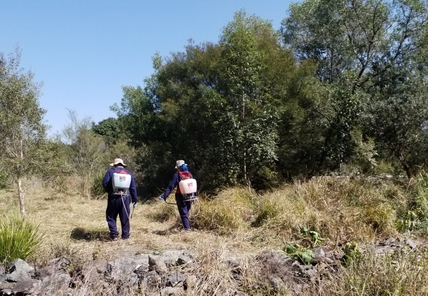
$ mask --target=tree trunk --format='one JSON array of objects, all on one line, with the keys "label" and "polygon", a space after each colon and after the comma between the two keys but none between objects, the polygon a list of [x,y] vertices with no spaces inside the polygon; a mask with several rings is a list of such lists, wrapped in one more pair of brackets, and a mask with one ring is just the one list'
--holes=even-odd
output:
[{"label": "tree trunk", "polygon": [[24,201],[25,195],[25,193],[22,187],[22,178],[18,178],[17,181],[19,197],[20,207],[20,211],[22,216],[25,216],[26,214]]}]

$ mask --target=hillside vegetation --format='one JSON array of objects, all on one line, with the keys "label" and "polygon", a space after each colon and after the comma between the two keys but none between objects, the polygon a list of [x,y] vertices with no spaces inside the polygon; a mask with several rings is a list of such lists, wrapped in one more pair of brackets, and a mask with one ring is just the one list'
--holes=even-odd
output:
[{"label": "hillside vegetation", "polygon": [[[5,216],[0,224],[1,261],[8,262],[19,253],[41,267],[57,256],[67,258],[74,271],[95,258],[110,258],[128,253],[161,253],[164,249],[190,249],[198,260],[199,281],[192,292],[196,295],[226,295],[231,291],[260,295],[295,293],[290,286],[281,286],[274,276],[282,268],[259,254],[278,254],[314,268],[320,277],[305,282],[303,294],[312,295],[425,295],[427,255],[423,239],[428,232],[428,86],[426,79],[428,72],[428,7],[426,1],[414,0],[377,1],[305,0],[291,5],[277,31],[270,22],[240,10],[223,29],[218,42],[186,45],[183,52],[174,52],[167,57],[153,56],[153,74],[140,86],[123,86],[121,102],[109,107],[117,116],[96,123],[69,110],[70,123],[61,133],[48,139],[43,117],[47,111],[38,105],[42,85],[34,81],[34,74],[20,68],[20,49],[7,56],[0,52],[0,209]],[[105,218],[106,197],[101,182],[110,163],[117,157],[122,158],[136,178],[140,202],[132,216],[132,240],[113,243],[108,240]],[[166,190],[178,159],[184,160],[198,183],[199,203],[195,204],[191,219],[194,232],[182,234],[175,207],[153,198]],[[371,246],[402,239],[418,241],[381,257]],[[335,256],[334,266],[329,269],[313,262],[320,248]],[[238,281],[223,264],[226,256],[242,257]],[[269,269],[254,265],[252,257],[271,262]]]},{"label": "hillside vegetation", "polygon": [[[420,271],[425,269],[428,261],[423,238],[427,232],[426,200],[428,196],[424,186],[427,179],[422,177],[414,180],[377,178],[360,180],[341,177],[324,177],[293,183],[263,194],[250,193],[247,188],[232,188],[221,191],[215,199],[200,196],[200,207],[195,203],[191,220],[194,231],[183,234],[175,206],[151,199],[138,205],[131,218],[131,240],[112,243],[109,239],[105,216],[106,201],[89,199],[80,195],[57,193],[50,188],[36,184],[28,190],[29,199],[27,219],[39,226],[39,230],[44,236],[42,246],[28,259],[40,268],[54,258],[64,257],[72,261],[75,267],[100,258],[109,259],[128,254],[151,254],[173,249],[191,251],[203,265],[197,273],[205,275],[198,284],[210,287],[204,293],[196,287],[192,295],[209,295],[213,290],[225,291],[235,285],[232,280],[227,280],[231,271],[222,265],[222,260],[229,257],[251,258],[264,251],[287,254],[287,245],[297,246],[302,254],[319,246],[329,251],[342,252],[351,244],[355,247],[349,264],[343,264],[337,272],[329,275],[322,283],[308,283],[309,287],[303,292],[308,295],[424,295],[426,275]],[[243,278],[238,289],[250,295],[258,293],[265,295],[292,295],[291,290],[273,291],[267,273],[244,265]],[[370,251],[370,245],[390,238],[410,238],[420,243],[415,250],[378,258]],[[0,211],[12,213],[18,208],[10,191],[2,190],[1,195]]]}]

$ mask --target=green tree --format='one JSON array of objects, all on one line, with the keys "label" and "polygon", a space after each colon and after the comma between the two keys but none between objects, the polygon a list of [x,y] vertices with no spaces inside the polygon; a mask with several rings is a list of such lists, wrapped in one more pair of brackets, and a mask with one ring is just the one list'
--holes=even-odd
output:
[{"label": "green tree", "polygon": [[389,28],[388,42],[379,60],[374,67],[372,75],[367,79],[367,84],[371,87],[367,90],[370,94],[366,115],[364,119],[364,129],[367,134],[375,138],[381,153],[392,162],[400,165],[409,178],[414,176],[422,169],[426,168],[428,164],[428,132],[426,128],[428,120],[428,103],[426,79],[428,72],[427,64],[428,58],[426,54],[428,47],[427,37],[428,5],[423,1],[403,1],[393,1],[390,16],[390,23],[394,25]]},{"label": "green tree", "polygon": [[121,132],[120,125],[117,119],[115,118],[110,117],[101,121],[97,124],[93,124],[92,129],[93,132],[98,135],[102,136],[107,145],[115,145],[118,140],[122,140],[124,137]]},{"label": "green tree", "polygon": [[228,161],[229,165],[236,170],[238,177],[250,186],[252,177],[263,166],[268,166],[276,160],[277,127],[279,116],[279,110],[268,83],[263,78],[267,68],[266,38],[275,45],[279,45],[277,36],[270,23],[253,16],[247,16],[243,10],[235,14],[234,20],[225,27],[220,41],[224,66],[225,79],[229,82],[225,97],[229,105],[227,112],[231,138],[226,139],[232,144],[232,155]]},{"label": "green tree", "polygon": [[95,133],[91,128],[91,122],[90,118],[79,119],[75,111],[73,110],[68,110],[70,122],[63,130],[64,139],[70,147],[72,155],[71,159],[72,163],[70,164],[72,173],[77,174],[80,178],[82,182],[81,193],[89,197],[91,196],[91,189],[93,186],[94,178],[101,170],[105,168],[105,160],[104,156],[107,149],[106,144],[102,136]]},{"label": "green tree", "polygon": [[[422,53],[426,52],[422,37],[426,35],[426,4],[420,1],[404,1],[358,0],[354,1],[340,0],[307,0],[300,4],[290,5],[290,14],[282,23],[281,31],[284,43],[302,61],[311,60],[317,63],[318,90],[306,101],[305,116],[313,123],[323,127],[320,131],[318,150],[322,152],[316,160],[320,168],[336,169],[351,159],[358,149],[352,135],[352,131],[363,130],[363,139],[375,138],[376,149],[384,150],[379,155],[388,159],[399,161],[408,172],[400,158],[404,155],[419,154],[424,151],[411,150],[422,145],[406,145],[399,143],[422,133],[422,123],[426,115],[424,106],[424,98],[414,95],[425,91],[423,80],[418,78],[423,76],[419,68],[424,62]],[[410,124],[404,118],[414,116],[414,110],[418,110],[418,123]],[[384,113],[386,105],[397,112]],[[409,103],[406,107],[402,104],[404,95]],[[318,120],[310,120],[313,114],[319,114]],[[397,116],[400,112],[406,116]],[[385,133],[394,129],[394,133]],[[400,98],[392,100],[391,96]],[[414,108],[413,104],[420,106]]]},{"label": "green tree", "polygon": [[281,48],[278,35],[273,29],[271,23],[254,16],[247,16],[243,10],[235,14],[234,20],[226,26],[218,44],[207,43],[200,46],[189,44],[184,53],[177,53],[160,68],[157,77],[157,97],[161,103],[161,111],[159,115],[163,122],[168,134],[167,138],[173,155],[182,155],[194,161],[205,186],[212,188],[229,185],[244,184],[261,188],[268,186],[268,179],[273,181],[277,178],[275,168],[278,133],[277,126],[282,104],[287,104],[287,93],[286,88],[290,80],[290,72],[294,71],[295,62],[289,51]]},{"label": "green tree", "polygon": [[278,180],[275,166],[278,135],[278,120],[282,111],[282,105],[287,104],[288,88],[296,66],[294,59],[289,51],[281,47],[278,34],[273,29],[271,23],[254,16],[248,16],[242,11],[236,14],[234,20],[226,27],[218,44],[210,43],[195,45],[191,40],[183,52],[172,53],[170,57],[163,59],[158,54],[153,58],[155,72],[150,78],[145,80],[146,86],[142,88],[124,88],[124,95],[121,106],[113,106],[117,111],[119,120],[127,124],[131,142],[137,146],[144,145],[140,164],[146,173],[146,178],[155,178],[160,175],[157,184],[164,184],[170,176],[171,163],[180,158],[185,159],[203,185],[205,190],[214,190],[227,185],[246,184],[257,188],[270,187],[269,180]]},{"label": "green tree", "polygon": [[2,169],[8,173],[13,179],[16,185],[19,196],[20,211],[23,216],[26,212],[25,207],[25,192],[23,184],[23,178],[33,176],[40,171],[44,161],[45,135],[47,127],[43,122],[43,117],[46,111],[39,107],[38,97],[41,85],[34,82],[34,74],[30,72],[24,72],[20,67],[20,52],[17,48],[15,53],[10,55],[8,59],[0,54],[0,135],[3,141],[0,141],[0,148]]}]

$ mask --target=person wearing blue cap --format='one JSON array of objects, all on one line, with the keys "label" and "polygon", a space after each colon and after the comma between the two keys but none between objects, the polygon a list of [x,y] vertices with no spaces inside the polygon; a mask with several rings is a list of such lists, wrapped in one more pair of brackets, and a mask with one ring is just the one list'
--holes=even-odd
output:
[{"label": "person wearing blue cap", "polygon": [[189,216],[189,212],[192,206],[193,200],[186,200],[180,189],[179,182],[185,179],[193,178],[192,174],[188,170],[187,164],[182,160],[177,160],[175,168],[177,170],[169,184],[164,194],[160,195],[158,199],[166,201],[167,198],[174,189],[177,188],[175,195],[176,204],[180,215],[181,221],[185,231],[191,231]]}]

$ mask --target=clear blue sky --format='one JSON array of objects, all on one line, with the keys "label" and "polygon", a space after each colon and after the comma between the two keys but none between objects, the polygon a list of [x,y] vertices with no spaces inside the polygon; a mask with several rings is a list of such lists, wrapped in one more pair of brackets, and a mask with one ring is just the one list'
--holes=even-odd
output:
[{"label": "clear blue sky", "polygon": [[287,16],[289,5],[297,0],[158,0],[0,0],[0,51],[6,55],[13,52],[18,45],[21,52],[21,65],[26,71],[31,70],[35,75],[34,81],[43,83],[42,91],[39,102],[41,107],[47,110],[45,117],[45,123],[51,126],[50,135],[63,130],[70,122],[67,109],[74,110],[79,120],[89,118],[96,123],[109,117],[116,117],[110,110],[110,106],[121,101],[122,95],[122,86],[143,86],[143,80],[153,73],[151,57],[158,51],[162,57],[167,57],[173,52],[182,52],[190,39],[196,44],[207,42],[217,42],[224,26],[230,22],[237,11],[244,9],[248,15],[255,15],[272,22],[275,29],[279,29],[281,21]]}]

